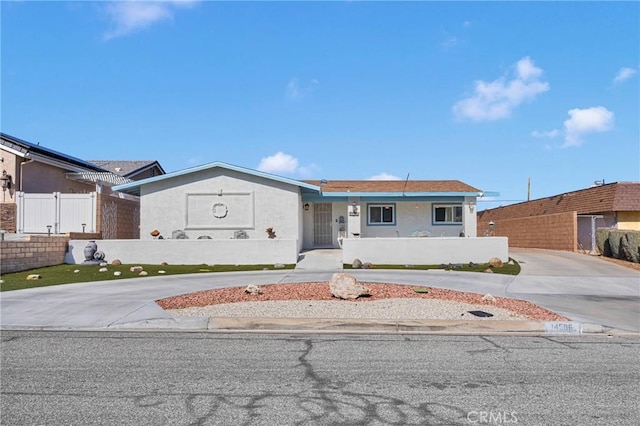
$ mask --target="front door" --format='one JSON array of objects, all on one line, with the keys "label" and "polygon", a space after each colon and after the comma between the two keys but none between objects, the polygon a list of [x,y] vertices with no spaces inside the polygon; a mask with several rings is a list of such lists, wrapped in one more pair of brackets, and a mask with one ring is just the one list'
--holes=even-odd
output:
[{"label": "front door", "polygon": [[332,203],[314,203],[314,246],[332,246]]}]

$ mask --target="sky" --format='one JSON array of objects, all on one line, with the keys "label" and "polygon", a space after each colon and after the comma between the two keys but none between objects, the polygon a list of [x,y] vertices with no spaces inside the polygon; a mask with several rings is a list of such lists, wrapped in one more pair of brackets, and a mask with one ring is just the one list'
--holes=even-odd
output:
[{"label": "sky", "polygon": [[586,188],[598,181],[640,181],[640,1],[443,2],[277,1],[117,1],[0,1],[1,44],[0,129],[5,133],[84,160],[158,160],[167,173],[218,161],[296,179],[368,179],[459,180],[484,191],[495,191],[501,195],[479,200],[479,210]]}]

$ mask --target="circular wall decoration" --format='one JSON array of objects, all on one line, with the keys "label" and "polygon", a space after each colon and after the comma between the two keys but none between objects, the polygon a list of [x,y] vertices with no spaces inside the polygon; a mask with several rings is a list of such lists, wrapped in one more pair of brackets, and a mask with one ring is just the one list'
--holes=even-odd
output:
[{"label": "circular wall decoration", "polygon": [[227,216],[228,212],[228,210],[227,206],[223,203],[215,203],[212,208],[213,214],[215,218],[221,219]]}]

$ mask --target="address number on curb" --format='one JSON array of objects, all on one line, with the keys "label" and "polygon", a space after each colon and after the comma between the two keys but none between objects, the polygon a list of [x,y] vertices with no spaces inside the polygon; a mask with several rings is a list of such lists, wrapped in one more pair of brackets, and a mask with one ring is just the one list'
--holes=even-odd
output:
[{"label": "address number on curb", "polygon": [[582,334],[582,324],[577,322],[545,322],[545,329],[546,333],[559,334]]}]

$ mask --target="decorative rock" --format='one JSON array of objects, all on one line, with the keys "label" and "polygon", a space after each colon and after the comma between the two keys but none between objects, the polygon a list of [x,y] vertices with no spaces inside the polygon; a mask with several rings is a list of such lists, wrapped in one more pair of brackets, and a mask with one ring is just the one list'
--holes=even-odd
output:
[{"label": "decorative rock", "polygon": [[481,298],[482,301],[493,303],[496,303],[496,299],[495,297],[488,293]]},{"label": "decorative rock", "polygon": [[197,238],[198,239],[213,239],[210,236],[206,235],[202,235]]},{"label": "decorative rock", "polygon": [[486,268],[488,269],[484,270],[485,273],[493,273],[493,270],[490,268]]},{"label": "decorative rock", "polygon": [[118,259],[116,259],[112,261],[112,265],[120,265],[123,263]]},{"label": "decorative rock", "polygon": [[121,274],[121,272],[119,271],[115,271],[114,274],[114,276],[120,276]]},{"label": "decorative rock", "polygon": [[362,267],[362,263],[360,259],[357,258],[353,260],[352,264],[352,268],[355,269],[360,269]]},{"label": "decorative rock", "polygon": [[98,266],[102,267],[106,267],[108,264],[109,263],[103,262]]},{"label": "decorative rock", "polygon": [[79,273],[80,271],[81,270],[77,269],[72,272],[76,273]]},{"label": "decorative rock", "polygon": [[143,272],[142,270],[139,274],[139,276],[147,276],[148,274],[147,272],[143,270]]},{"label": "decorative rock", "polygon": [[329,283],[330,292],[335,297],[343,299],[356,299],[361,296],[370,296],[369,289],[358,283],[354,276],[343,273],[335,273],[332,277]]},{"label": "decorative rock", "polygon": [[169,264],[166,262],[162,262],[161,264],[162,266],[166,266]]},{"label": "decorative rock", "polygon": [[488,263],[493,268],[500,268],[504,265],[503,264],[502,260],[496,257],[494,257],[490,259]]},{"label": "decorative rock", "polygon": [[158,237],[160,235],[160,231],[159,231],[156,229],[152,231],[151,230],[150,235],[153,237]]},{"label": "decorative rock", "polygon": [[506,264],[511,265],[515,265],[515,261],[514,263],[513,259],[512,259]]},{"label": "decorative rock", "polygon": [[262,291],[260,287],[256,285],[250,284],[252,285],[248,285],[245,290],[245,293],[253,295],[257,295],[262,294]]},{"label": "decorative rock", "polygon": [[274,266],[275,269],[281,269],[285,267],[285,265],[281,263],[276,263]]},{"label": "decorative rock", "polygon": [[372,263],[368,262],[364,262],[362,265],[362,269],[373,269],[374,267],[374,265]]},{"label": "decorative rock", "polygon": [[130,267],[130,272],[136,273],[137,272],[143,272],[143,267],[141,266],[134,266]]},{"label": "decorative rock", "polygon": [[41,275],[35,274],[29,274],[26,279],[29,280],[38,280],[42,278]]},{"label": "decorative rock", "polygon": [[159,270],[158,273],[160,274],[164,274],[167,272],[164,270]]},{"label": "decorative rock", "polygon": [[103,267],[99,269],[99,272],[106,272],[109,270],[105,267]]},{"label": "decorative rock", "polygon": [[184,230],[176,230],[172,232],[172,239],[189,239],[188,235],[186,234]]}]

